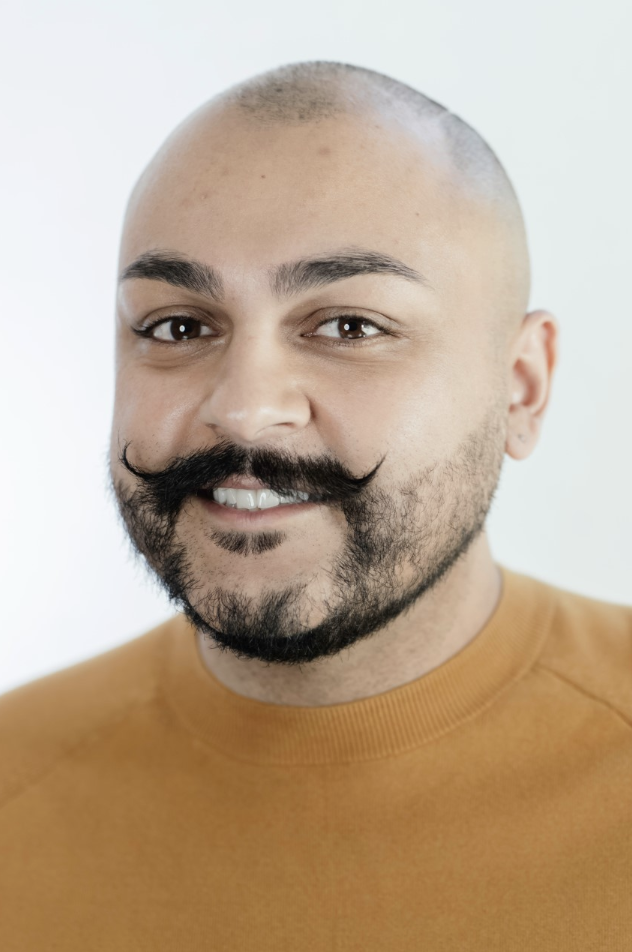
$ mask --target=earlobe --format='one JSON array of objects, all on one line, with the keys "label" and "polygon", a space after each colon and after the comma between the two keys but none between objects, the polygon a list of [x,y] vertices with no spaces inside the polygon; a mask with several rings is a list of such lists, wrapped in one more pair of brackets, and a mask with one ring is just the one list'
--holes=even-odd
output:
[{"label": "earlobe", "polygon": [[518,460],[527,458],[531,453],[537,440],[537,432],[532,434],[524,431],[526,430],[522,427],[517,431],[510,423],[506,438],[505,452],[512,458]]}]

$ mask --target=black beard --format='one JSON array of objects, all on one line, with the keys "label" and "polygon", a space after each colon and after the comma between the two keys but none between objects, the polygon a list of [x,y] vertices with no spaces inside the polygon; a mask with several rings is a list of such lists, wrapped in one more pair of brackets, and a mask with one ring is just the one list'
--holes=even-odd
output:
[{"label": "black beard", "polygon": [[[141,556],[174,605],[217,646],[238,656],[275,664],[298,665],[336,654],[384,627],[411,607],[463,557],[484,526],[498,483],[504,452],[504,422],[498,410],[489,414],[480,428],[463,442],[452,459],[430,466],[402,485],[394,485],[387,491],[371,484],[383,460],[367,475],[356,479],[338,462],[328,457],[301,461],[263,449],[248,451],[225,442],[187,457],[177,457],[162,471],[141,471],[128,462],[126,445],[118,461],[136,478],[137,488],[130,491],[111,474],[111,488],[136,555]],[[309,629],[304,625],[305,609],[310,603],[307,582],[255,596],[216,586],[195,574],[195,556],[178,535],[178,521],[188,499],[218,486],[230,476],[254,477],[276,491],[303,490],[320,496],[323,505],[339,507],[349,528],[341,550],[326,573],[334,594],[324,602],[324,619]],[[261,557],[283,544],[287,533],[280,531],[208,531],[217,547],[244,557]],[[402,567],[409,570],[413,581],[402,581]],[[190,600],[195,592],[203,592],[194,603]]]}]

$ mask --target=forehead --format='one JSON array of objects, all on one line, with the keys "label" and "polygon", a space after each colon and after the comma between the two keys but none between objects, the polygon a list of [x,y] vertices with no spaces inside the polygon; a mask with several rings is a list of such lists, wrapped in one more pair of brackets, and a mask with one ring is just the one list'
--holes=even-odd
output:
[{"label": "forehead", "polygon": [[165,145],[143,175],[130,202],[121,251],[121,267],[151,248],[173,248],[226,270],[256,269],[335,247],[362,246],[397,255],[413,267],[440,272],[450,258],[479,252],[490,225],[484,212],[461,188],[439,139],[428,134],[424,141],[387,116],[349,117],[297,125],[266,124],[244,120],[226,111],[192,118]]}]

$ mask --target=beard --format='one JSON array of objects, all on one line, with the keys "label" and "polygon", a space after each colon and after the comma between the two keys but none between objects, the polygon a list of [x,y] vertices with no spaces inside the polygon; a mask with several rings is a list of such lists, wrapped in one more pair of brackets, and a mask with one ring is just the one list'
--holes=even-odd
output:
[{"label": "beard", "polygon": [[[411,608],[457,564],[483,529],[498,484],[504,455],[506,408],[495,407],[449,458],[433,463],[398,485],[389,479],[387,490],[374,483],[383,460],[368,474],[357,479],[339,461],[328,456],[301,460],[265,449],[248,450],[223,441],[209,449],[173,459],[164,470],[144,471],[132,466],[127,458],[128,442],[118,460],[135,479],[135,488],[129,488],[110,471],[110,486],[135,556],[141,559],[172,602],[212,644],[241,658],[253,658],[271,664],[300,665],[338,653],[381,629]],[[323,506],[338,507],[347,526],[344,541],[318,579],[320,592],[326,580],[328,595],[315,604],[310,581],[288,583],[276,589],[264,588],[257,596],[216,584],[196,571],[196,553],[182,528],[186,500],[209,492],[231,476],[255,477],[278,493],[304,489],[318,496]],[[205,528],[205,535],[221,549],[243,557],[262,556],[283,545],[287,534],[282,531],[222,531]],[[309,613],[316,608],[320,621],[309,626]]]}]

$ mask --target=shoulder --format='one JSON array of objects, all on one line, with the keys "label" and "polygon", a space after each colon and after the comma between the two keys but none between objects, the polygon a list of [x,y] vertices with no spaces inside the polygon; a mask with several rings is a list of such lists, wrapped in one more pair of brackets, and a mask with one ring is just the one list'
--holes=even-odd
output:
[{"label": "shoulder", "polygon": [[632,725],[632,606],[599,600],[553,586],[547,585],[554,605],[548,637],[536,665],[556,675],[586,694],[609,705]]},{"label": "shoulder", "polygon": [[127,715],[132,708],[152,700],[159,690],[165,642],[176,619],[172,618],[143,635],[99,655],[11,690],[0,697],[0,806],[40,778],[61,759],[83,744],[88,744]]}]

